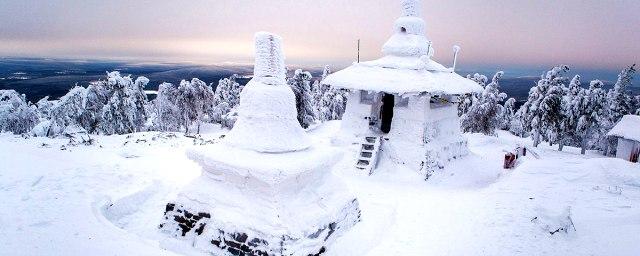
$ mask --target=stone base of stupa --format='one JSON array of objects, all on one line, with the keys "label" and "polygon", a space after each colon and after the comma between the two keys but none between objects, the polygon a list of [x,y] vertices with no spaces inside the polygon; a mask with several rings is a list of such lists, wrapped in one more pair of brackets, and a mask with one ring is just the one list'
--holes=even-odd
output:
[{"label": "stone base of stupa", "polygon": [[358,202],[341,181],[331,173],[331,167],[341,156],[333,148],[312,148],[299,152],[276,154],[268,154],[219,145],[213,145],[188,152],[189,157],[199,163],[203,168],[203,174],[184,189],[176,200],[167,204],[160,230],[169,236],[163,243],[186,243],[202,251],[218,255],[319,255],[326,251],[334,240],[360,220],[360,212]]}]

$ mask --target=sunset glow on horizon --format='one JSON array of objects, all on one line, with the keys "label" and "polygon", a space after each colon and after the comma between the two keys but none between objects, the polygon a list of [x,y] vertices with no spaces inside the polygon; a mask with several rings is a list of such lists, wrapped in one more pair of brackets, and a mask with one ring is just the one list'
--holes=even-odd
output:
[{"label": "sunset glow on horizon", "polygon": [[[253,34],[258,31],[269,31],[281,35],[284,39],[288,63],[320,66],[325,64],[346,65],[356,60],[356,40],[362,40],[361,57],[365,60],[381,57],[381,46],[391,34],[393,22],[399,15],[399,0],[368,1],[364,0],[332,0],[322,1],[298,0],[251,1],[247,0],[190,1],[186,3],[171,1],[78,1],[61,0],[47,1],[31,0],[27,1],[3,1],[0,5],[0,56],[56,57],[67,58],[120,58],[193,62],[205,64],[231,63],[250,63],[253,53]],[[499,64],[504,65],[552,65],[561,63],[590,68],[619,68],[638,61],[640,53],[640,1],[628,0],[613,1],[579,0],[558,1],[551,4],[547,1],[471,0],[452,1],[440,0],[424,0],[423,14],[427,24],[427,37],[433,41],[436,52],[435,59],[444,64],[451,63],[451,47],[455,44],[462,46],[461,65]]]}]

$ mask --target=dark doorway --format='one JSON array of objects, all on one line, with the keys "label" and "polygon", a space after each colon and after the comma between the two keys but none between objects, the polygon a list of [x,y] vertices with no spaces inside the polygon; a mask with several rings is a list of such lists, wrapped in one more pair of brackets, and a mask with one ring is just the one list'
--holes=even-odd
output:
[{"label": "dark doorway", "polygon": [[391,123],[392,123],[395,100],[393,95],[385,93],[382,98],[382,104],[380,112],[381,126],[381,131],[384,133],[389,133],[391,128]]}]

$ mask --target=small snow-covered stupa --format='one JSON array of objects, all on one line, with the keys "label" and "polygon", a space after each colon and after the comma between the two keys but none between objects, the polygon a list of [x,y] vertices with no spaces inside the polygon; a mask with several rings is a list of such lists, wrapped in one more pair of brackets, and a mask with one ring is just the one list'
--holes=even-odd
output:
[{"label": "small snow-covered stupa", "polygon": [[636,115],[625,115],[607,135],[617,139],[616,157],[633,162],[638,162],[640,157],[640,116]]},{"label": "small snow-covered stupa", "polygon": [[[435,170],[442,167],[451,159],[467,154],[466,142],[461,135],[460,126],[457,114],[458,95],[482,91],[478,84],[455,73],[452,68],[447,68],[431,59],[433,52],[432,43],[425,37],[425,23],[420,14],[420,0],[402,0],[402,16],[396,20],[392,37],[385,44],[382,50],[385,56],[377,60],[353,64],[352,66],[328,76],[322,83],[351,91],[342,123],[342,133],[348,138],[354,138],[363,143],[356,167],[371,171],[375,167],[378,151],[387,159],[420,171],[427,178]],[[456,55],[459,49],[456,45],[454,49]]]},{"label": "small snow-covered stupa", "polygon": [[331,173],[331,166],[342,157],[339,151],[327,146],[313,145],[297,120],[294,94],[285,81],[285,69],[280,37],[263,32],[256,34],[256,59],[254,77],[242,90],[238,122],[221,143],[197,148],[188,152],[188,156],[203,167],[203,175],[187,186],[174,202],[167,204],[160,229],[171,236],[163,242],[168,247],[183,240],[201,250],[217,255],[320,255],[342,233],[359,221],[360,213],[358,202],[342,182]]}]

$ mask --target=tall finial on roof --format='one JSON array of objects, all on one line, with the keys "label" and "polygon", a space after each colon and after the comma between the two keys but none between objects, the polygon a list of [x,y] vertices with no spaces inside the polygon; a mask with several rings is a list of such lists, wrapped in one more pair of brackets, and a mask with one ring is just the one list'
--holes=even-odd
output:
[{"label": "tall finial on roof", "polygon": [[407,17],[421,17],[421,0],[401,0],[402,8],[402,16]]},{"label": "tall finial on roof", "polygon": [[266,32],[260,32],[255,34],[255,54],[256,54],[255,58],[254,77],[259,79],[263,83],[274,85],[285,83],[286,75],[286,70],[284,60],[284,56],[282,48],[282,38],[276,35]]}]

